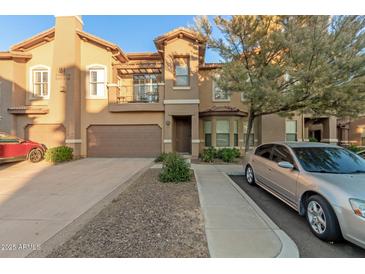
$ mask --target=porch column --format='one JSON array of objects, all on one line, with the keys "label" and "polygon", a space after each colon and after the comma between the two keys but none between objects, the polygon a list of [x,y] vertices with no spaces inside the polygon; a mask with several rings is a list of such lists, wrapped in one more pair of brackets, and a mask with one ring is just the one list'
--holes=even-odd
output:
[{"label": "porch column", "polygon": [[331,116],[325,119],[324,118],[323,127],[323,137],[321,141],[323,142],[330,143],[335,143],[335,145],[338,141],[337,136],[337,119],[335,116]]},{"label": "porch column", "polygon": [[229,119],[230,129],[230,147],[234,147],[234,122],[235,120],[231,118]]},{"label": "porch column", "polygon": [[215,147],[216,147],[216,118],[214,117],[213,116],[211,120],[212,124],[212,129],[211,131],[212,139],[211,143],[212,141],[212,146]]},{"label": "porch column", "polygon": [[167,113],[165,112],[164,126],[163,133],[163,148],[164,146],[163,152],[168,153],[172,152],[173,151],[172,140],[173,136],[172,132],[173,124],[173,117]]},{"label": "porch column", "polygon": [[309,142],[309,128],[308,124],[304,122],[304,128],[303,137],[303,141],[307,142],[308,140]]},{"label": "porch column", "polygon": [[191,146],[192,148],[191,154],[192,152],[192,158],[198,158],[199,154],[199,145],[200,141],[199,130],[199,117],[198,112],[197,114],[191,115],[191,119],[192,135],[192,141],[191,139],[192,144]]}]

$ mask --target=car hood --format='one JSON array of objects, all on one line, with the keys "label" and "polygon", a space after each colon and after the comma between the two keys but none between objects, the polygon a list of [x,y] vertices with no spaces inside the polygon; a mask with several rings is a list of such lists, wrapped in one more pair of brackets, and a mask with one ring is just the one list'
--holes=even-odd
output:
[{"label": "car hood", "polygon": [[314,174],[316,173],[311,173],[312,176],[320,180],[336,186],[345,192],[356,196],[365,199],[365,175],[364,173],[354,174],[328,174],[322,173]]}]

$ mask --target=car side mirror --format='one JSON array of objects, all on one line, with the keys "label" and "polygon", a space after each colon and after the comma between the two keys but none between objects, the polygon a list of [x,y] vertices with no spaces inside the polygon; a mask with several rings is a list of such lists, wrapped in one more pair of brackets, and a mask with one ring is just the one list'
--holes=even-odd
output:
[{"label": "car side mirror", "polygon": [[290,163],[286,161],[280,161],[282,162],[278,162],[278,166],[282,168],[290,169],[294,169],[294,168],[293,164]]}]

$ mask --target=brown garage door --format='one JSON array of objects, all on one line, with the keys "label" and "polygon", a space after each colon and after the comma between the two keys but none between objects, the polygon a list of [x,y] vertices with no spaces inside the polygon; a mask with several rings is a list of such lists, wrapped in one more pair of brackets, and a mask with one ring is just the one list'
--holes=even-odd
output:
[{"label": "brown garage door", "polygon": [[40,124],[34,125],[30,124],[26,126],[25,131],[25,138],[30,140],[44,144],[49,148],[52,147],[63,145],[65,141],[65,129],[63,125],[61,124]]},{"label": "brown garage door", "polygon": [[157,157],[161,152],[161,128],[157,125],[91,125],[87,130],[88,139],[87,137],[88,155],[90,157]]}]

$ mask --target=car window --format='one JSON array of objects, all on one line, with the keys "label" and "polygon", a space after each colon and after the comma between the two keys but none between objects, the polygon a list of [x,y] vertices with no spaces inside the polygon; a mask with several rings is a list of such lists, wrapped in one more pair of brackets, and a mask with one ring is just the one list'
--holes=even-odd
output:
[{"label": "car window", "polygon": [[269,159],[271,158],[271,154],[273,145],[267,144],[269,145],[263,145],[257,148],[255,152],[255,155],[260,156],[264,158]]},{"label": "car window", "polygon": [[18,141],[17,137],[2,133],[0,133],[0,143],[18,143]]},{"label": "car window", "polygon": [[359,152],[361,153],[357,154],[363,158],[365,158],[365,150],[364,152]]},{"label": "car window", "polygon": [[282,161],[285,161],[290,163],[294,165],[294,162],[292,157],[289,151],[286,147],[282,146],[275,146],[273,150],[272,159],[274,161],[278,163]]},{"label": "car window", "polygon": [[346,149],[335,147],[303,147],[299,148],[293,148],[294,151],[299,161],[304,169],[309,172],[332,173],[344,174],[359,173],[365,173],[365,160],[352,152]]}]

